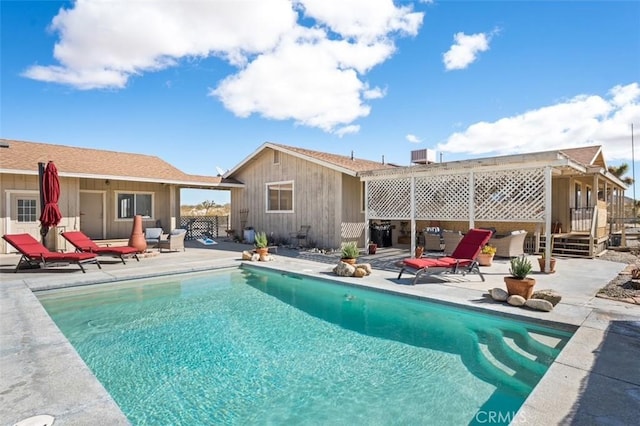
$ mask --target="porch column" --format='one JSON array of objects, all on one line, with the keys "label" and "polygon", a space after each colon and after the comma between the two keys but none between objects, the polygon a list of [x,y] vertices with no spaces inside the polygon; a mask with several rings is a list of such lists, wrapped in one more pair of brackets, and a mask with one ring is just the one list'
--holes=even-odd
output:
[{"label": "porch column", "polygon": [[545,242],[546,240],[545,249],[545,270],[550,271],[550,260],[552,253],[552,228],[551,230],[552,222],[552,169],[550,166],[546,166],[544,175],[545,197]]},{"label": "porch column", "polygon": [[411,221],[410,225],[411,229],[410,255],[411,258],[415,252],[416,244],[416,221],[415,214],[416,216],[415,199],[416,199],[415,192],[415,175],[411,175],[410,196],[410,213]]},{"label": "porch column", "polygon": [[474,201],[475,187],[474,176],[475,176],[474,172],[469,172],[469,183],[468,200],[469,222],[469,229],[473,229],[475,226],[475,205]]},{"label": "porch column", "polygon": [[370,224],[368,204],[369,181],[364,180],[364,192],[363,196],[364,198],[364,213],[365,217],[364,218],[365,230],[364,228],[365,249],[371,241],[370,240]]}]

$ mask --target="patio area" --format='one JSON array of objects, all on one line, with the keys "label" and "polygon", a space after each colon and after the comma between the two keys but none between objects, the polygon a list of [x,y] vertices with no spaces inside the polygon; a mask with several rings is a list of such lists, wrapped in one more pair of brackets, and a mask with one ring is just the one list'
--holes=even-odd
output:
[{"label": "patio area", "polygon": [[[537,281],[536,289],[553,289],[562,295],[562,300],[551,313],[539,312],[495,302],[487,297],[487,290],[496,287],[504,288],[503,277],[508,274],[508,259],[495,259],[492,267],[481,267],[487,281],[481,282],[479,275],[453,276],[446,280],[435,278],[412,285],[413,276],[409,273],[398,280],[396,262],[409,256],[408,249],[380,248],[375,255],[362,255],[358,263],[371,263],[374,273],[364,278],[338,278],[331,271],[339,258],[339,253],[326,254],[294,250],[280,247],[271,262],[252,262],[258,266],[278,269],[394,292],[461,305],[474,309],[486,309],[505,316],[517,315],[536,321],[546,321],[578,327],[577,331],[518,413],[518,420],[532,424],[633,424],[640,415],[640,364],[636,361],[640,348],[640,311],[637,306],[594,297],[596,292],[625,268],[625,264],[595,259],[558,259],[555,274],[532,274]],[[240,266],[242,250],[251,250],[252,246],[227,242],[207,246],[188,240],[186,251],[155,253],[124,265],[117,259],[104,258],[101,269],[89,264],[85,275],[76,267],[12,272],[19,259],[19,255],[0,255],[0,317],[2,324],[0,339],[0,364],[2,372],[0,382],[0,422],[10,424],[35,415],[48,414],[56,418],[56,424],[128,424],[127,419],[45,312],[32,291],[156,276],[160,275]]]}]

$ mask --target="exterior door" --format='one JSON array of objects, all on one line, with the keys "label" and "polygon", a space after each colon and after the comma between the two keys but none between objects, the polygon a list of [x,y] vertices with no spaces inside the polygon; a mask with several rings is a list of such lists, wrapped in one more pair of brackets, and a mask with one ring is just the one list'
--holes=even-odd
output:
[{"label": "exterior door", "polygon": [[[10,217],[7,226],[7,234],[15,234],[26,233],[30,234],[39,241],[41,241],[39,216],[41,211],[38,191],[27,191],[23,192],[9,193]],[[18,252],[8,244],[6,244],[6,253]]]},{"label": "exterior door", "polygon": [[80,191],[80,230],[90,238],[93,239],[104,239],[104,192],[92,192]]}]

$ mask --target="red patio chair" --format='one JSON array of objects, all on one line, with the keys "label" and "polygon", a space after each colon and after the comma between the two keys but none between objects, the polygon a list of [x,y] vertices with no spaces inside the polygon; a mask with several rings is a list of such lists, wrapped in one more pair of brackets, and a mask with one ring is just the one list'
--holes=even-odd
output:
[{"label": "red patio chair", "polygon": [[402,263],[403,265],[397,279],[400,279],[404,271],[416,274],[412,284],[415,285],[419,278],[435,274],[450,273],[454,274],[459,273],[465,275],[469,273],[477,273],[484,282],[484,277],[480,270],[476,259],[482,248],[488,241],[493,233],[489,230],[479,229],[471,229],[462,239],[458,244],[453,252],[450,256],[427,258],[406,259]]},{"label": "red patio chair", "polygon": [[97,259],[97,255],[93,253],[68,253],[52,252],[29,234],[25,233],[23,234],[5,234],[2,238],[19,251],[22,255],[16,267],[14,272],[16,272],[24,265],[39,265],[43,268],[58,266],[58,264],[77,264],[84,274],[86,272],[82,264],[91,263],[95,263],[100,270],[102,268]]},{"label": "red patio chair", "polygon": [[110,256],[120,258],[123,264],[126,264],[125,257],[133,257],[138,261],[139,261],[137,248],[126,246],[102,247],[98,245],[81,231],[69,231],[61,233],[61,235],[74,246],[77,252],[94,253],[100,256]]}]

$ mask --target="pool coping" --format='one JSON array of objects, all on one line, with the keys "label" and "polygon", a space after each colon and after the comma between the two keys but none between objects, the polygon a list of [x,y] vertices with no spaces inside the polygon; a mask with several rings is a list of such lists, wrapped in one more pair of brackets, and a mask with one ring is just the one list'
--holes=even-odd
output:
[{"label": "pool coping", "polygon": [[[486,303],[486,284],[464,283],[460,286],[445,283],[422,286],[398,286],[395,272],[375,270],[373,275],[363,279],[337,277],[331,274],[332,265],[301,259],[293,259],[282,257],[273,262],[247,263],[253,266],[269,268],[407,295],[440,303],[450,303],[546,324],[566,324],[577,328],[573,336],[513,419],[534,424],[555,424],[613,419],[622,423],[632,423],[640,413],[640,369],[624,361],[638,356],[634,344],[640,334],[635,327],[615,327],[620,323],[640,323],[640,309],[597,298],[567,306],[558,305],[558,312],[544,313],[520,310],[514,315],[514,308],[507,305]],[[96,419],[109,424],[129,424],[128,420],[46,313],[32,292],[61,286],[59,282],[39,276],[6,281],[4,275],[0,290],[0,317],[2,324],[0,363],[3,372],[0,390],[0,422],[11,424],[36,414],[51,414],[63,424],[80,424],[95,423]],[[66,286],[87,285],[223,268],[242,265],[236,253],[223,258],[171,266],[170,270],[156,267],[146,270],[126,270],[69,276],[65,275]],[[600,385],[604,387],[600,395],[597,390]],[[603,351],[609,347],[615,348],[615,355],[612,350]]]}]

